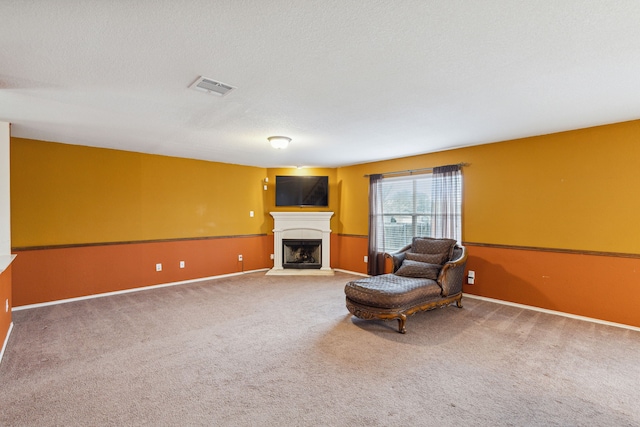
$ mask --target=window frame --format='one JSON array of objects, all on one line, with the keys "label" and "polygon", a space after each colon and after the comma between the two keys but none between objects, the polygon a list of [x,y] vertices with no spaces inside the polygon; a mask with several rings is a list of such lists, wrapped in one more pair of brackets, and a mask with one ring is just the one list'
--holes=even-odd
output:
[{"label": "window frame", "polygon": [[[432,173],[424,173],[383,178],[380,184],[380,209],[373,216],[378,223],[378,236],[376,236],[376,250],[379,252],[390,252],[398,250],[411,243],[414,236],[421,235],[426,235],[430,234],[432,210],[433,206],[431,198]],[[411,195],[405,199],[397,201],[401,202],[410,202],[410,211],[408,212],[397,209],[388,213],[385,207],[386,197],[385,190],[397,183],[409,183],[404,190],[411,190]],[[401,238],[392,244],[389,244],[395,239],[389,236],[388,230],[392,228],[388,225],[393,223],[392,218],[410,217],[410,233],[406,233],[406,229],[403,229]],[[420,194],[425,193],[425,189],[429,190],[424,204],[420,206]],[[425,185],[420,186],[420,181],[425,181]],[[420,221],[420,217],[426,218],[426,221]],[[422,227],[426,227],[426,234],[425,232]],[[384,220],[389,218],[389,222]]]}]

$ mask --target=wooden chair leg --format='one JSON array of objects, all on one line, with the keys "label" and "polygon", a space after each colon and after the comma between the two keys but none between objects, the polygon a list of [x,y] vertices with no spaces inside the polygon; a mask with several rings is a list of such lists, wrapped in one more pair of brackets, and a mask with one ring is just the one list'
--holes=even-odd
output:
[{"label": "wooden chair leg", "polygon": [[399,314],[400,317],[396,320],[398,320],[398,325],[399,333],[405,334],[406,332],[405,324],[406,322],[406,315],[404,314]]}]

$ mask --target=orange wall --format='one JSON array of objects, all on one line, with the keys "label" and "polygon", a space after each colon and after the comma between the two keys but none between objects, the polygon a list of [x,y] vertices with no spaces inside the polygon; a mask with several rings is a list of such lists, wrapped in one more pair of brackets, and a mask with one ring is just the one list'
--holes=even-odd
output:
[{"label": "orange wall", "polygon": [[[269,256],[273,251],[273,220],[269,212],[293,209],[275,207],[275,175],[329,175],[329,207],[320,210],[339,212],[340,193],[336,180],[336,169],[289,168],[267,169],[23,139],[13,137],[11,141],[12,247],[20,256],[15,265],[13,279],[14,301],[17,306],[242,271],[269,268],[273,265]],[[163,263],[163,272],[155,272],[155,263]],[[177,267],[180,260],[187,262],[183,271]],[[244,262],[236,261],[242,253]],[[270,178],[264,191],[265,178]]]},{"label": "orange wall", "polygon": [[[13,306],[12,297],[12,267],[10,264],[5,270],[0,272],[0,349],[1,349],[7,337],[11,322],[11,307]],[[5,311],[5,301],[9,300],[9,312]]]},{"label": "orange wall", "polygon": [[[20,254],[13,270],[14,304],[18,306],[156,284],[272,267],[269,255],[273,250],[272,221],[263,215],[266,205],[262,183],[267,169],[31,140],[11,138],[11,225],[13,250]],[[156,263],[163,263],[163,272],[155,272]],[[181,259],[187,263],[185,269],[177,269]],[[243,255],[243,262],[238,262],[238,255]]]},{"label": "orange wall", "polygon": [[0,121],[0,352],[5,341],[11,324],[11,309],[12,305],[11,288],[11,272],[10,267],[11,261],[10,206],[10,124],[6,122]]},{"label": "orange wall", "polygon": [[[262,251],[255,265],[270,267],[271,237],[275,174],[327,174],[330,178],[330,205],[327,209],[336,213],[332,219],[332,267],[364,273],[366,269],[368,214],[368,181],[363,175],[465,162],[463,197],[463,240],[470,248],[469,268],[477,270],[477,285],[465,287],[466,292],[583,315],[640,326],[639,316],[629,312],[622,317],[614,306],[602,303],[603,296],[611,295],[610,274],[620,264],[640,255],[640,222],[634,220],[640,208],[640,199],[633,197],[633,191],[640,183],[640,121],[629,122],[333,169],[266,169],[16,139],[11,141],[12,246],[24,249],[13,267],[14,296],[46,275],[35,277],[28,269],[61,268],[52,289],[61,289],[57,295],[68,295],[63,281],[74,268],[85,272],[76,276],[78,290],[96,292],[104,285],[79,283],[84,278],[97,276],[92,271],[115,273],[119,267],[142,280],[133,285],[161,283],[172,279],[168,273],[158,281],[153,269],[159,254],[168,250],[162,239],[234,236],[241,240],[258,236]],[[53,254],[68,248],[34,251],[33,246],[64,245],[79,243],[136,242],[149,240],[135,256],[145,263],[134,270],[109,247],[76,249],[72,260]],[[627,267],[617,270],[615,290],[637,305],[640,301],[640,288],[635,271]],[[197,274],[222,274],[237,271],[237,250],[230,245],[219,247],[208,246],[205,251],[232,253],[218,270],[207,270]],[[99,263],[105,253],[120,264],[107,269]],[[117,246],[125,254],[141,243]],[[585,251],[577,256],[547,249]],[[195,241],[191,241],[184,253],[195,253]],[[92,260],[82,269],[74,260]],[[270,179],[266,192],[263,188],[265,176]],[[518,247],[541,248],[522,252]],[[581,291],[569,298],[567,290]],[[256,212],[254,219],[248,216],[249,209]],[[177,281],[187,272],[178,272]],[[583,272],[590,272],[587,282]]]},{"label": "orange wall", "polygon": [[640,281],[640,258],[634,258],[502,248],[469,246],[468,267],[476,271],[476,279],[473,285],[464,285],[464,292],[568,313],[640,327],[640,293],[637,288]]},{"label": "orange wall", "polygon": [[[561,311],[640,326],[640,311],[628,309],[624,315],[620,306],[613,303],[603,304],[603,299],[615,300],[621,294],[634,308],[640,304],[640,282],[632,266],[636,261],[615,256],[620,253],[640,258],[640,221],[636,220],[640,207],[640,198],[632,196],[634,189],[640,186],[640,120],[622,123],[385,161],[340,168],[337,177],[343,197],[339,214],[339,232],[350,235],[367,235],[368,222],[368,181],[363,175],[467,162],[463,170],[463,241],[488,245],[540,248],[540,251],[502,250],[470,246],[469,269],[476,270],[478,285],[465,287],[465,292]],[[549,248],[584,251],[581,255],[542,251]],[[360,258],[367,253],[364,245],[356,256]],[[596,256],[590,252],[605,252],[612,256]],[[617,284],[611,285],[613,273]],[[627,266],[620,270],[620,262]]]},{"label": "orange wall", "polygon": [[364,261],[364,255],[367,255],[368,249],[368,240],[367,236],[353,236],[347,235],[331,234],[331,266],[334,268],[339,268],[343,270],[364,274],[367,274],[367,265]]},{"label": "orange wall", "polygon": [[[160,284],[260,269],[272,266],[269,255],[273,247],[273,236],[256,236],[123,244],[103,245],[21,251],[13,264],[13,297],[15,306],[65,299]],[[156,262],[162,264],[162,272],[155,271]],[[179,269],[179,261],[185,261],[185,269]],[[243,254],[243,262],[238,261],[237,254]]]},{"label": "orange wall", "polygon": [[340,214],[341,234],[367,235],[368,207],[367,201],[368,181],[363,175],[465,162],[470,164],[463,168],[463,241],[539,247],[640,254],[640,221],[635,220],[640,208],[640,199],[632,195],[632,190],[640,185],[640,124],[640,120],[529,138],[471,147],[342,168],[338,169],[338,180],[344,190]]},{"label": "orange wall", "polygon": [[[267,170],[260,168],[62,144],[16,138],[11,138],[11,189],[12,247],[22,247],[218,236],[264,234],[272,228],[261,214],[265,204],[262,182]],[[259,213],[250,218],[250,210]]]}]

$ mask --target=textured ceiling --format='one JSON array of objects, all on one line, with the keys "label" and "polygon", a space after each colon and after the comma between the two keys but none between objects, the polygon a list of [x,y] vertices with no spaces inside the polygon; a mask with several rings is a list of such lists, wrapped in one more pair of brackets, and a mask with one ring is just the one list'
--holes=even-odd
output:
[{"label": "textured ceiling", "polygon": [[[12,136],[265,167],[304,166],[336,167],[640,118],[640,1],[556,0],[521,1],[507,0],[359,0],[288,1],[134,0],[4,0],[0,2],[0,120],[12,123]],[[224,98],[187,88],[201,75],[238,87]],[[265,139],[272,135],[285,135],[294,139],[288,150],[272,150]]]}]

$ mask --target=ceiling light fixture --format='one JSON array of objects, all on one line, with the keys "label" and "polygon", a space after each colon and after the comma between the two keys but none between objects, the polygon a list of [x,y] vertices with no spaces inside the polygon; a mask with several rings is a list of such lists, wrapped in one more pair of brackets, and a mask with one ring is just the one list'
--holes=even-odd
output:
[{"label": "ceiling light fixture", "polygon": [[291,142],[291,138],[284,136],[272,136],[267,138],[273,148],[279,149],[283,149],[287,148],[289,143]]}]

